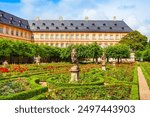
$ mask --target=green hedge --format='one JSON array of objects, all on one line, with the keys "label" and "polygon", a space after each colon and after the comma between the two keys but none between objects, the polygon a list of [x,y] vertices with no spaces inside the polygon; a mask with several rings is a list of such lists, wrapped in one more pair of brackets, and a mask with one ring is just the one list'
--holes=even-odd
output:
[{"label": "green hedge", "polygon": [[54,89],[50,92],[49,91],[48,99],[53,100],[53,99],[56,100],[75,100],[73,99],[80,100],[121,100],[119,99],[125,100],[129,99],[130,85],[105,85],[107,86],[103,85],[99,86],[95,85],[96,86],[86,86],[82,87],[84,86],[68,87],[61,87]]},{"label": "green hedge", "polygon": [[131,88],[130,99],[133,100],[139,100],[139,88],[138,81],[138,77],[137,64],[134,69],[134,74],[133,83],[134,83]]},{"label": "green hedge", "polygon": [[47,99],[46,95],[47,94],[43,93],[42,94],[35,96],[29,99],[30,100],[43,100]]},{"label": "green hedge", "polygon": [[47,81],[48,87],[54,89],[52,88],[65,87],[79,86],[87,86],[100,85],[104,85],[104,79],[102,78],[100,78],[100,80],[96,82],[88,83],[80,84],[82,83],[58,83],[54,82],[49,79],[47,79]]},{"label": "green hedge", "polygon": [[40,94],[45,92],[48,91],[48,87],[43,87],[38,84],[40,80],[36,78],[34,78],[36,76],[32,77],[32,79],[28,82],[30,82],[31,87],[33,90],[24,91],[19,93],[13,94],[6,96],[0,96],[0,100],[23,100],[28,99]]},{"label": "green hedge", "polygon": [[8,78],[14,78],[23,77],[27,77],[27,78],[34,75],[38,75],[43,74],[48,72],[36,72],[38,73],[34,73],[26,74],[28,73],[24,74],[25,73],[18,75],[14,75],[6,77],[0,78],[0,82],[2,80],[10,79]]},{"label": "green hedge", "polygon": [[0,100],[23,100],[28,99],[32,97],[40,94],[47,91],[49,89],[46,87],[40,87],[32,90],[26,91],[20,93],[14,94],[7,96],[0,96]]}]

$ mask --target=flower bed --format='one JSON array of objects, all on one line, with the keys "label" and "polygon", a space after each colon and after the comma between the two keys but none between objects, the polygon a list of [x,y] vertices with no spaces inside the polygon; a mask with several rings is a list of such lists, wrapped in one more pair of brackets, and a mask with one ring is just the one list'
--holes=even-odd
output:
[{"label": "flower bed", "polygon": [[59,88],[51,91],[47,96],[48,99],[53,100],[75,100],[73,99],[80,100],[115,100],[119,99],[124,100],[129,99],[130,89],[131,87],[128,85],[110,85],[108,86],[86,86],[82,87],[82,86],[75,87],[63,88]]},{"label": "flower bed", "polygon": [[[138,99],[138,88],[137,73],[135,65],[131,64],[120,64],[115,66],[115,67],[108,64],[107,66],[107,70],[106,71],[102,71],[100,65],[94,64],[80,64],[80,78],[79,82],[69,83],[70,79],[70,68],[74,65],[67,63],[50,63],[52,64],[31,65],[33,64],[27,65],[21,65],[17,66],[17,70],[13,70],[15,65],[10,66],[10,67],[6,73],[2,73],[2,77],[0,77],[0,83],[5,82],[11,81],[16,82],[18,78],[22,79],[27,80],[29,85],[26,84],[25,86],[29,86],[29,88],[15,92],[12,95],[11,93],[6,95],[0,96],[0,99]],[[47,87],[43,87],[38,84],[41,80],[48,83],[48,88],[52,91],[51,92],[47,92],[48,91]],[[8,85],[4,83],[4,87]],[[20,72],[23,69],[21,68],[26,69]]]}]

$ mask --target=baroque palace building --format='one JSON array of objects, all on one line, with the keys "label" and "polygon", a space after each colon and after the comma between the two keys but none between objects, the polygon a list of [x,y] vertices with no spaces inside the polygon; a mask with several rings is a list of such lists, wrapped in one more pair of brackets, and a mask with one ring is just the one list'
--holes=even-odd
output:
[{"label": "baroque palace building", "polygon": [[56,20],[41,20],[38,18],[35,20],[27,20],[17,17],[13,15],[0,10],[0,37],[14,40],[18,40],[23,41],[35,43],[40,45],[42,44],[52,46],[62,47],[66,47],[71,44],[89,44],[95,42],[100,45],[100,46],[105,47],[109,45],[113,45],[119,42],[121,38],[125,36],[127,34],[133,30],[122,20],[87,20],[89,19],[83,20],[62,20],[64,19]]}]

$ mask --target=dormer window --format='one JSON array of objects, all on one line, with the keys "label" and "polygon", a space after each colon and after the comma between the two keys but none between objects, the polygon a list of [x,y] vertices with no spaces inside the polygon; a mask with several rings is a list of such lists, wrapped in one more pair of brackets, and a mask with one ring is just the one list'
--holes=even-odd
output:
[{"label": "dormer window", "polygon": [[38,31],[40,28],[41,27],[37,27]]},{"label": "dormer window", "polygon": [[10,17],[11,22],[13,19],[13,17]]},{"label": "dormer window", "polygon": [[77,30],[80,28],[76,27],[76,31]]},{"label": "dormer window", "polygon": [[35,26],[35,23],[32,23],[33,26]]},{"label": "dormer window", "polygon": [[41,24],[44,26],[47,24],[43,23]]},{"label": "dormer window", "polygon": [[64,23],[61,23],[62,26],[64,26]]},{"label": "dormer window", "polygon": [[106,26],[105,22],[103,25],[104,26]]},{"label": "dormer window", "polygon": [[124,27],[122,27],[122,30],[124,30]]},{"label": "dormer window", "polygon": [[21,23],[20,23],[17,25],[21,27]]},{"label": "dormer window", "polygon": [[12,24],[12,21],[10,19],[9,24]]},{"label": "dormer window", "polygon": [[112,27],[109,28],[112,30]]},{"label": "dormer window", "polygon": [[23,23],[21,22],[23,21],[19,20],[19,24]]},{"label": "dormer window", "polygon": [[69,24],[72,26],[73,26],[73,23]]},{"label": "dormer window", "polygon": [[117,26],[116,22],[114,25]]},{"label": "dormer window", "polygon": [[92,23],[92,26],[95,26],[95,23]]},{"label": "dormer window", "polygon": [[66,26],[65,29],[68,29]]},{"label": "dormer window", "polygon": [[1,14],[0,17],[4,17],[4,14]]},{"label": "dormer window", "polygon": [[29,29],[29,26],[24,27],[28,29]]},{"label": "dormer window", "polygon": [[81,26],[84,26],[84,23],[81,23]]},{"label": "dormer window", "polygon": [[85,27],[88,29],[89,29],[89,27]]},{"label": "dormer window", "polygon": [[100,30],[100,27],[98,27],[96,28]]},{"label": "dormer window", "polygon": [[49,28],[50,27],[46,27],[47,31]]},{"label": "dormer window", "polygon": [[59,29],[59,27],[56,27],[56,29]]},{"label": "dormer window", "polygon": [[54,23],[51,23],[52,26],[54,26]]}]

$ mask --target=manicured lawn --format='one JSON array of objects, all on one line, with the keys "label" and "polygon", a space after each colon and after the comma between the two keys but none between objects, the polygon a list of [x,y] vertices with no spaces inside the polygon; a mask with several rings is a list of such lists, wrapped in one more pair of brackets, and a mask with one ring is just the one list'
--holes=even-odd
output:
[{"label": "manicured lawn", "polygon": [[142,69],[142,71],[148,84],[150,90],[150,62],[143,62],[141,63],[140,64],[140,65]]}]

